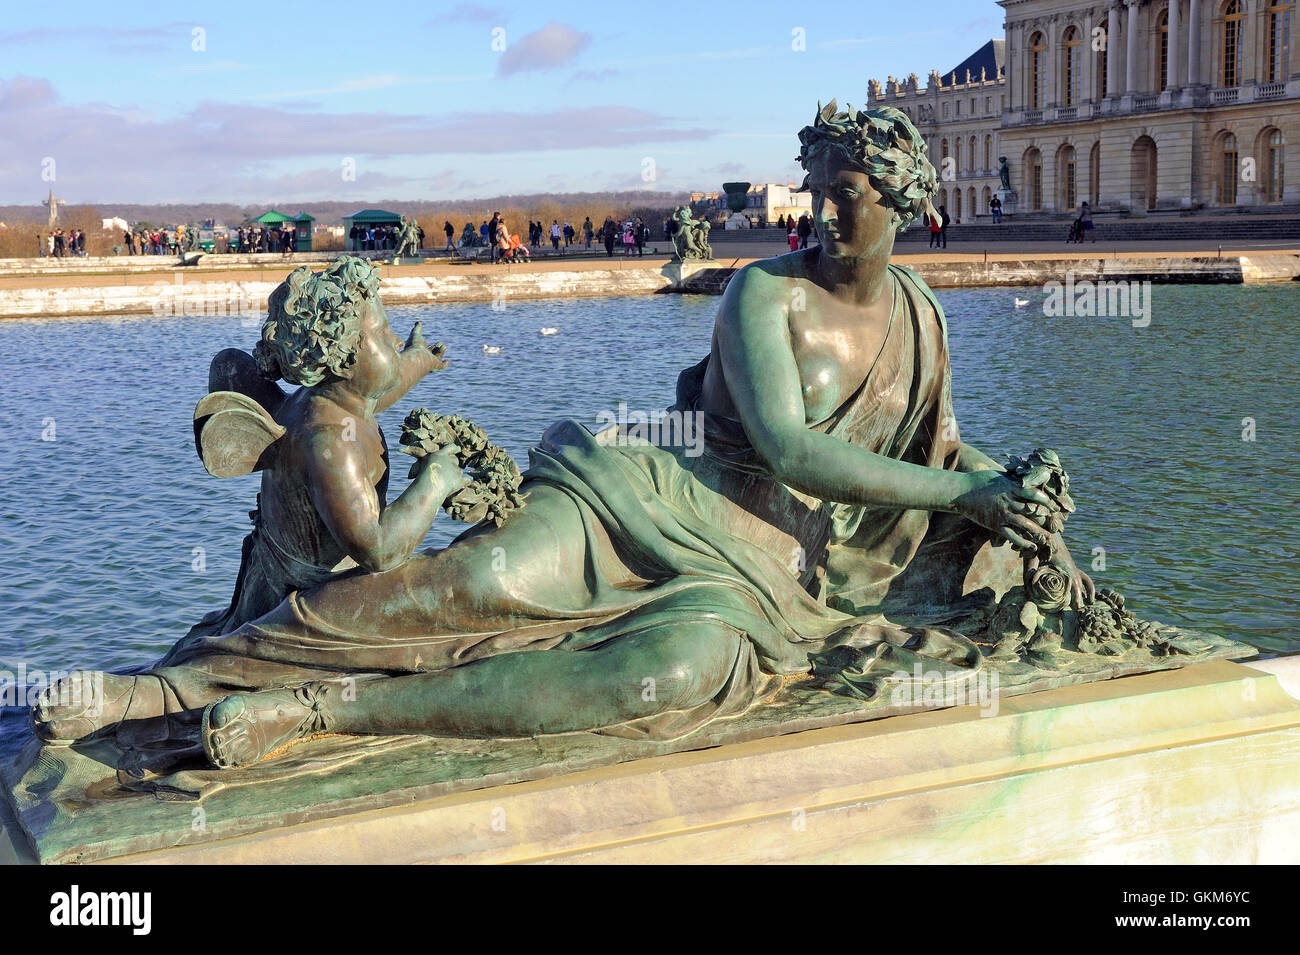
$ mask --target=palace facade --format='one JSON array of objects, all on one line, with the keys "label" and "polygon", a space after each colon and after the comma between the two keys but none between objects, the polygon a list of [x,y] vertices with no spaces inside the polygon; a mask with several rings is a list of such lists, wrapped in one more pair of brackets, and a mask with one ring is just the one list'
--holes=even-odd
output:
[{"label": "palace facade", "polygon": [[[902,107],[925,134],[950,214],[988,213],[988,201],[998,188],[997,157],[1007,156],[1016,213],[1066,213],[1088,200],[1093,209],[1139,215],[1158,210],[1236,211],[1245,208],[1292,212],[1300,201],[1300,168],[1287,182],[1287,155],[1300,141],[1300,64],[1290,55],[1295,0],[998,0],[1006,12],[1005,41],[993,41],[970,59],[984,62],[984,73],[966,74],[966,63],[944,76],[934,73],[923,91],[913,75],[907,82],[869,83],[869,102]],[[984,112],[982,96],[1003,103],[995,119]]]}]

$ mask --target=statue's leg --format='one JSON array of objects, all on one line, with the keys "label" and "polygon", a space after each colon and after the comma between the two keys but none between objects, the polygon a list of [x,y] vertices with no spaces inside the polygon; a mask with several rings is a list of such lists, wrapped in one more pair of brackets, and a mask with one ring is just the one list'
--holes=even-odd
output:
[{"label": "statue's leg", "polygon": [[[153,676],[124,676],[92,671],[77,671],[43,689],[32,709],[31,716],[33,730],[38,737],[52,741],[71,741],[85,738],[128,721],[140,725],[162,719],[167,711],[167,690],[162,680]],[[159,726],[158,735],[165,735],[165,728]]]},{"label": "statue's leg", "polygon": [[321,732],[367,735],[420,734],[465,737],[523,737],[607,727],[671,711],[687,710],[715,699],[727,688],[741,655],[743,637],[733,628],[719,622],[698,620],[628,634],[589,650],[545,650],[504,654],[439,672],[369,680],[358,684],[346,700],[339,684],[315,683],[299,688],[231,696],[209,708],[203,724],[203,747],[215,765],[229,768],[255,762],[294,739]]}]

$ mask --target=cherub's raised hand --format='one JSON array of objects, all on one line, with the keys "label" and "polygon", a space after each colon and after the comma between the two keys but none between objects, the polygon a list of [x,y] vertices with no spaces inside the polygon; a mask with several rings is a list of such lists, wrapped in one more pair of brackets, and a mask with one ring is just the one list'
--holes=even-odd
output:
[{"label": "cherub's raised hand", "polygon": [[427,352],[430,360],[430,371],[439,371],[445,369],[449,363],[445,360],[446,347],[441,341],[431,346],[423,339],[421,322],[417,322],[413,327],[404,346],[404,352],[413,349],[422,349]]}]

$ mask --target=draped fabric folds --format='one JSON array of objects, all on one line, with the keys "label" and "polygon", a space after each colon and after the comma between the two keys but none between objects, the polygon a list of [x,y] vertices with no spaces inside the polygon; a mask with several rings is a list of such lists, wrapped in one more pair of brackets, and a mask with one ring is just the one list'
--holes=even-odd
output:
[{"label": "draped fabric folds", "polygon": [[[944,627],[976,591],[999,594],[1014,583],[1014,564],[989,558],[986,538],[976,527],[946,515],[850,506],[811,499],[767,476],[737,421],[706,417],[704,453],[679,445],[656,446],[610,431],[594,436],[574,420],[556,422],[531,453],[523,490],[565,495],[581,515],[583,592],[561,600],[545,587],[476,588],[466,554],[511,531],[473,531],[444,551],[421,554],[388,573],[340,575],[291,595],[267,614],[226,634],[196,628],[156,668],[181,709],[197,708],[229,692],[349,673],[370,677],[442,670],[498,654],[546,649],[589,650],[634,633],[657,631],[685,641],[699,628],[726,628],[743,637],[730,677],[716,698],[702,706],[599,729],[616,735],[670,738],[691,732],[708,720],[738,714],[778,689],[781,676],[835,667],[839,689],[871,698],[890,675],[920,666],[961,681],[980,666],[980,651],[960,634]],[[929,289],[907,270],[891,266],[895,306],[875,364],[853,396],[815,428],[876,453],[934,468],[955,468],[959,449],[952,409],[944,318]],[[682,374],[677,411],[694,411],[703,364]],[[467,574],[464,587],[448,584],[458,574]],[[927,566],[911,568],[921,552]]]}]

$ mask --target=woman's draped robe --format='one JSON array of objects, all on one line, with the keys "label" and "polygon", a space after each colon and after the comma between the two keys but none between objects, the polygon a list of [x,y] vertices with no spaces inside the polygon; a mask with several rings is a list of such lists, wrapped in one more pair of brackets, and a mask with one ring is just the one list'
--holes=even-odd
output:
[{"label": "woman's draped robe", "polygon": [[[163,678],[174,709],[194,711],[227,693],[349,674],[390,675],[437,671],[499,654],[543,649],[588,650],[630,634],[657,631],[689,641],[693,627],[722,627],[741,635],[739,651],[723,691],[706,704],[594,730],[621,735],[672,738],[692,731],[711,719],[739,713],[778,690],[782,676],[833,668],[837,689],[870,698],[920,665],[929,678],[965,679],[980,666],[980,650],[958,633],[928,623],[951,622],[974,591],[997,597],[1016,582],[1018,561],[990,559],[986,533],[963,520],[922,511],[861,507],[818,501],[788,488],[766,473],[737,422],[706,415],[703,454],[688,440],[650,444],[613,429],[594,436],[572,419],[555,423],[531,453],[524,491],[548,485],[568,496],[581,512],[586,542],[586,596],[576,605],[549,599],[543,586],[535,593],[476,592],[471,579],[448,600],[446,574],[489,572],[456,562],[460,541],[380,574],[348,575],[290,595],[274,610],[228,634],[190,634],[152,671]],[[956,468],[959,444],[952,410],[945,321],[929,289],[909,271],[891,265],[896,290],[893,312],[875,363],[856,392],[815,429],[883,455],[933,468]],[[681,374],[676,412],[693,413],[705,362]],[[612,561],[629,570],[638,582],[616,586],[601,569]]]}]

